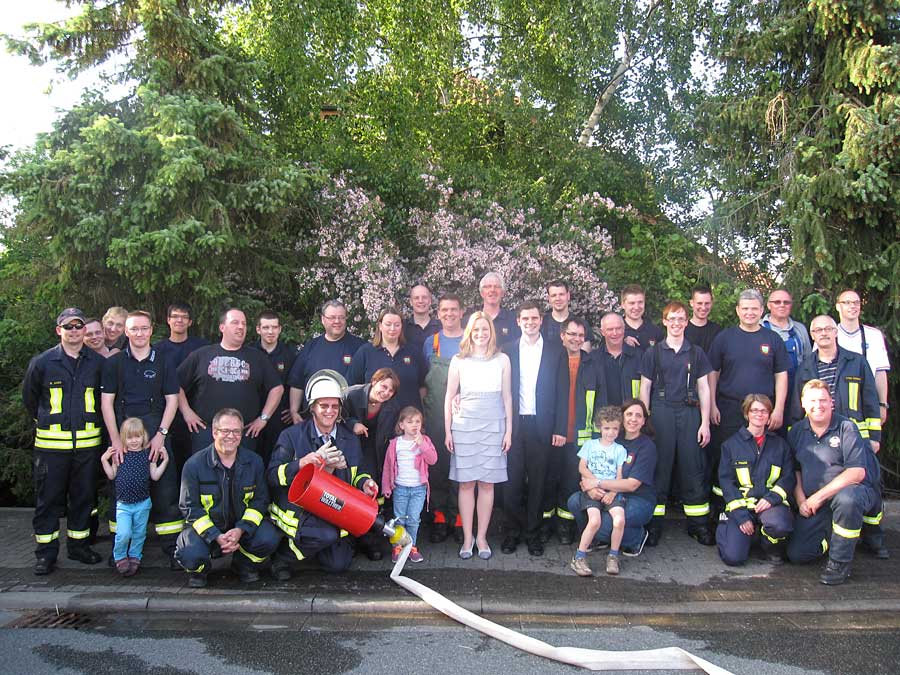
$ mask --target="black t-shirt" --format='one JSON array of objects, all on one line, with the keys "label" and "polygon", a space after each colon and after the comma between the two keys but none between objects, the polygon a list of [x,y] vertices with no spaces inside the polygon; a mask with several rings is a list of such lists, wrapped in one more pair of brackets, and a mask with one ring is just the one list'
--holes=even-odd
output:
[{"label": "black t-shirt", "polygon": [[178,376],[192,409],[208,424],[220,409],[230,407],[239,409],[246,425],[258,417],[270,390],[282,384],[278,374],[264,353],[246,346],[234,351],[225,349],[219,344],[201,348],[191,353],[178,369]]},{"label": "black t-shirt", "polygon": [[665,335],[660,328],[645,318],[639,328],[634,329],[625,321],[625,338],[634,337],[640,342],[635,348],[641,353],[664,339]]},{"label": "black t-shirt", "polygon": [[712,371],[708,359],[702,350],[697,350],[692,360],[693,346],[686,339],[677,353],[663,340],[652,348],[647,349],[642,358],[641,375],[652,381],[651,395],[659,395],[658,385],[662,385],[665,401],[672,403],[682,403],[687,399],[688,365],[693,369],[690,375],[692,390],[697,395],[697,380]]},{"label": "black t-shirt", "polygon": [[585,341],[593,343],[594,339],[594,335],[590,326],[583,318],[570,314],[569,317],[562,322],[556,321],[553,317],[551,311],[547,311],[543,316],[541,328],[541,333],[545,340],[547,339],[560,340],[562,328],[564,324],[573,318],[578,318],[585,322]]},{"label": "black t-shirt", "polygon": [[697,326],[689,321],[684,332],[684,337],[693,344],[699,346],[708,355],[712,344],[714,339],[722,329],[720,325],[712,321],[708,321],[704,326]]},{"label": "black t-shirt", "polygon": [[276,371],[283,385],[285,385],[285,390],[282,397],[281,408],[287,409],[289,406],[289,388],[287,385],[288,376],[298,356],[299,351],[297,346],[292,343],[283,342],[279,340],[272,352],[267,352],[263,347],[261,341],[252,344],[251,347],[258,350],[266,356]]},{"label": "black t-shirt", "polygon": [[622,468],[623,478],[634,478],[641,481],[641,485],[637,490],[630,494],[652,503],[656,503],[656,492],[653,486],[653,481],[657,460],[657,450],[653,440],[642,434],[635,439],[626,440],[620,437],[619,441],[627,451],[627,456]]},{"label": "black t-shirt", "polygon": [[412,346],[421,352],[425,339],[430,337],[439,332],[442,327],[440,321],[432,317],[424,328],[420,327],[413,319],[405,320],[403,323],[404,336],[407,344]]},{"label": "black t-shirt", "polygon": [[153,345],[158,352],[166,357],[167,362],[177,369],[189,354],[199,348],[209,345],[209,341],[203,338],[194,336],[189,336],[184,342],[174,342],[169,338],[164,339]]},{"label": "black t-shirt", "polygon": [[307,381],[314,373],[322,369],[331,369],[336,371],[346,378],[352,362],[353,354],[366,342],[358,337],[346,332],[339,341],[328,341],[324,335],[318,336],[306,343],[300,351],[288,375],[287,384],[291,387],[303,390]]},{"label": "black t-shirt", "polygon": [[774,374],[788,371],[789,360],[783,341],[775,332],[763,327],[754,332],[749,332],[735,326],[723,330],[714,340],[709,355],[710,364],[713,370],[720,371],[716,393],[717,401],[723,398],[741,402],[746,395],[753,393],[764,394],[774,401],[775,388]]}]

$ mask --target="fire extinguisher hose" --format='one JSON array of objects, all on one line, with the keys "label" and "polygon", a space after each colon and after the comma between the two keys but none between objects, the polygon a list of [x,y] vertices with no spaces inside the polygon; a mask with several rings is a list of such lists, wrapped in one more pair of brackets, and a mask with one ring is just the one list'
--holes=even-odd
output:
[{"label": "fire extinguisher hose", "polygon": [[415,595],[443,614],[460,623],[526,652],[549,659],[595,671],[644,670],[701,670],[712,675],[731,675],[730,672],[715,665],[680,648],[672,647],[646,650],[620,651],[598,650],[570,647],[557,647],[502,626],[463,608],[439,593],[416,581],[401,575],[411,549],[411,543],[407,543],[393,568],[390,576],[392,580],[409,592]]}]

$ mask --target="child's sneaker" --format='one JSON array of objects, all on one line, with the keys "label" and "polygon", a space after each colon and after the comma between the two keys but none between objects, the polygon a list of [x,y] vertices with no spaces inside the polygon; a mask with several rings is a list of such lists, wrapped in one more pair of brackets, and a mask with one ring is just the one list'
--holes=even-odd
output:
[{"label": "child's sneaker", "polygon": [[424,558],[418,550],[417,547],[413,546],[409,555],[408,560],[414,563],[419,563],[424,561]]},{"label": "child's sneaker", "polygon": [[396,563],[398,560],[402,552],[402,547],[398,545],[395,545],[392,550],[391,559],[392,563]]},{"label": "child's sneaker", "polygon": [[618,556],[612,555],[608,555],[606,562],[606,573],[609,575],[619,575],[619,563]]},{"label": "child's sneaker", "polygon": [[579,576],[585,577],[592,576],[593,572],[589,566],[585,557],[574,557],[570,563],[571,569]]}]

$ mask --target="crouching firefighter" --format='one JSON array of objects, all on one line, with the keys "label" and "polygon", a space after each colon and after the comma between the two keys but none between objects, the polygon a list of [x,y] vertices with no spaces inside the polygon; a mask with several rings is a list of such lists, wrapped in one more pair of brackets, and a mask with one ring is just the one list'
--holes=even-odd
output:
[{"label": "crouching firefighter", "polygon": [[339,374],[330,370],[320,370],[310,378],[305,388],[305,400],[309,402],[310,417],[282,432],[273,451],[266,475],[273,497],[269,510],[271,520],[287,537],[277,548],[272,564],[272,575],[283,582],[291,577],[291,562],[314,558],[324,571],[341,572],[349,568],[352,560],[352,545],[349,533],[291,503],[288,498],[289,489],[298,471],[308,464],[315,464],[373,498],[378,494],[378,486],[368,473],[360,470],[362,455],[360,444],[355,434],[340,422],[342,404],[347,385]]},{"label": "crouching firefighter", "polygon": [[219,411],[212,419],[213,443],[188,459],[183,469],[180,497],[180,507],[188,525],[178,537],[175,558],[189,574],[189,586],[196,589],[206,586],[211,557],[217,557],[221,554],[233,554],[231,566],[244,584],[259,580],[259,568],[277,544],[279,536],[273,525],[263,516],[269,499],[262,459],[256,453],[240,446],[244,425],[243,417],[237,409],[226,408]]},{"label": "crouching firefighter", "polygon": [[795,495],[799,515],[786,553],[792,562],[809,562],[828,552],[828,560],[819,580],[826,585],[842,584],[850,575],[852,560],[864,526],[881,516],[881,498],[879,493],[880,469],[877,457],[862,437],[855,422],[833,412],[833,402],[827,383],[819,379],[812,379],[805,384],[801,393],[801,402],[807,416],[790,429],[788,437],[794,452],[798,471]]},{"label": "crouching firefighter", "polygon": [[728,565],[741,565],[747,560],[752,543],[758,540],[767,560],[775,564],[783,563],[787,538],[793,530],[793,515],[789,506],[789,495],[793,492],[795,481],[792,455],[788,445],[780,436],[766,429],[773,405],[769,398],[761,394],[749,394],[742,402],[742,412],[748,424],[723,443],[717,479],[726,505],[715,534],[720,558]]}]

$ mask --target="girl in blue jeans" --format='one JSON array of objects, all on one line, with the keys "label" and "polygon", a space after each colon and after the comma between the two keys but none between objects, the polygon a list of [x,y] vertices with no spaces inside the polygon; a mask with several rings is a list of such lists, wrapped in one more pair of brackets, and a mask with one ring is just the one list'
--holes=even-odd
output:
[{"label": "girl in blue jeans", "polygon": [[[437,453],[430,438],[422,433],[423,413],[414,406],[407,406],[400,411],[396,429],[398,435],[390,441],[385,457],[382,480],[383,495],[393,497],[393,509],[395,518],[405,526],[414,544],[408,559],[413,562],[421,562],[425,559],[418,550],[416,544],[421,514],[429,495],[428,467],[437,461]],[[392,553],[392,561],[396,562],[401,552],[401,546],[395,546]]]},{"label": "girl in blue jeans", "polygon": [[124,449],[120,457],[112,446],[101,456],[101,463],[108,478],[115,481],[117,499],[116,506],[116,530],[113,555],[118,573],[124,576],[132,576],[139,570],[151,506],[149,490],[149,480],[159,480],[165,470],[169,460],[165,448],[161,449],[158,463],[151,462],[149,456],[150,451],[148,434],[140,418],[128,418],[122,423],[120,433]]}]

